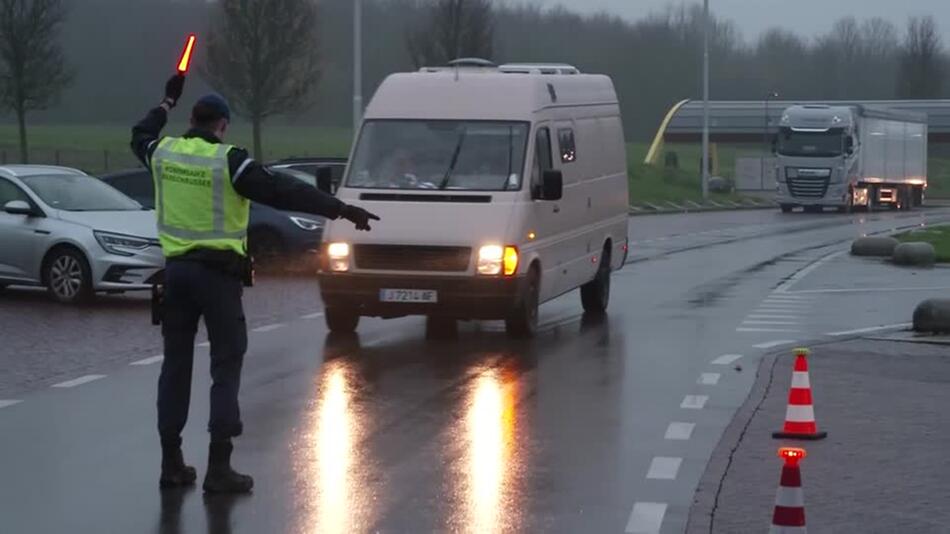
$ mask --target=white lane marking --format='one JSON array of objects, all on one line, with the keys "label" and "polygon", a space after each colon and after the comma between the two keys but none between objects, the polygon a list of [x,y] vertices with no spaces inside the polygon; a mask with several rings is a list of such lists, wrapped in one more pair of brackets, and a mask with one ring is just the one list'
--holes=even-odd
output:
[{"label": "white lane marking", "polygon": [[720,379],[721,375],[720,373],[702,373],[697,383],[703,385],[717,385]]},{"label": "white lane marking", "polygon": [[637,502],[633,507],[625,530],[626,534],[658,534],[661,528],[667,507],[667,503]]},{"label": "white lane marking", "polygon": [[773,293],[766,298],[771,299],[793,301],[809,301],[813,299],[813,297],[803,296],[795,294],[787,293]]},{"label": "white lane marking", "polygon": [[319,318],[324,316],[324,312],[315,312],[317,313],[313,313],[301,316],[301,320],[302,319],[310,320]]},{"label": "white lane marking", "polygon": [[800,324],[798,321],[787,321],[765,320],[746,320],[741,324],[746,325],[771,325],[788,326],[792,326]]},{"label": "white lane marking", "polygon": [[682,462],[682,458],[676,457],[654,457],[651,462],[646,478],[656,480],[675,480]]},{"label": "white lane marking", "polygon": [[740,354],[726,354],[715,358],[717,359],[712,360],[711,364],[718,365],[727,365],[732,363],[737,360],[742,358],[744,356]]},{"label": "white lane marking", "polygon": [[95,374],[91,375],[87,375],[71,380],[52,385],[51,387],[56,388],[71,388],[97,380],[101,379],[106,377],[106,375],[98,375]]},{"label": "white lane marking", "polygon": [[741,327],[736,329],[737,332],[745,332],[749,333],[758,332],[778,332],[795,333],[800,332],[800,330],[794,329],[768,328],[763,328],[753,327],[751,328]]},{"label": "white lane marking", "polygon": [[906,328],[912,326],[913,323],[897,323],[899,324],[885,325],[844,331],[827,333],[828,336],[843,336],[856,334],[867,333],[891,329]]},{"label": "white lane marking", "polygon": [[768,349],[784,345],[792,344],[796,342],[795,340],[778,340],[774,341],[766,342],[753,345],[754,348],[764,349]]},{"label": "white lane marking", "polygon": [[747,316],[747,319],[796,319],[801,316],[795,315],[791,315],[769,314],[751,314]]},{"label": "white lane marking", "polygon": [[950,286],[939,286],[937,287],[913,287],[891,288],[866,288],[844,289],[823,289],[801,290],[797,290],[796,293],[820,294],[851,293],[891,292],[926,291],[949,290]]},{"label": "white lane marking", "polygon": [[807,266],[794,274],[786,281],[779,286],[773,293],[784,293],[800,281],[817,269],[836,258],[847,253],[847,249],[841,251],[829,254]]},{"label": "white lane marking", "polygon": [[164,357],[163,355],[158,355],[131,362],[129,365],[138,366],[142,366],[149,365],[163,361]]},{"label": "white lane marking", "polygon": [[794,309],[807,310],[813,306],[809,303],[803,303],[795,301],[782,301],[770,299],[766,299],[759,307],[778,307]]},{"label": "white lane marking", "polygon": [[12,399],[6,400],[0,399],[0,409],[4,408],[18,404],[22,402],[22,400],[18,400]]},{"label": "white lane marking", "polygon": [[695,427],[695,423],[675,422],[671,422],[668,427],[664,436],[664,439],[669,440],[689,440]]},{"label": "white lane marking", "polygon": [[707,395],[686,395],[684,399],[681,404],[681,408],[686,409],[703,409],[705,405],[709,398]]},{"label": "white lane marking", "polygon": [[278,324],[274,324],[261,326],[253,329],[252,332],[256,332],[259,333],[272,331],[281,328],[286,325],[279,323]]},{"label": "white lane marking", "polygon": [[210,347],[210,343],[209,341],[205,341],[197,344],[196,347]]}]

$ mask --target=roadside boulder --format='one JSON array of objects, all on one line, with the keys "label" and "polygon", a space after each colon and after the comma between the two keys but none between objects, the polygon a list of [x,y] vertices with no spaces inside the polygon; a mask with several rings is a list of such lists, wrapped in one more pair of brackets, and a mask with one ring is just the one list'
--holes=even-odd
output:
[{"label": "roadside boulder", "polygon": [[714,176],[709,178],[708,184],[708,188],[710,192],[724,193],[728,193],[732,191],[732,183],[728,180],[722,177]]},{"label": "roadside boulder", "polygon": [[876,236],[871,237],[864,237],[857,239],[852,243],[851,254],[857,256],[866,256],[889,257],[893,256],[895,248],[900,244],[898,240],[892,237]]},{"label": "roadside boulder", "polygon": [[906,242],[898,245],[893,252],[893,260],[895,264],[907,266],[930,266],[934,265],[936,258],[935,248],[930,243],[924,242]]},{"label": "roadside boulder", "polygon": [[928,299],[918,305],[913,314],[913,328],[915,332],[940,333],[950,333],[950,299]]}]

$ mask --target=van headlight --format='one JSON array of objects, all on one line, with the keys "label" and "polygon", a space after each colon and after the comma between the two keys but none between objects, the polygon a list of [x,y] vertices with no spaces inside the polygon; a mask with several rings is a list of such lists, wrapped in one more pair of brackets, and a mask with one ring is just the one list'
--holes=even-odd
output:
[{"label": "van headlight", "polygon": [[517,248],[513,246],[487,245],[479,249],[477,268],[477,272],[482,275],[491,276],[502,274],[506,276],[513,276],[517,271],[519,259]]},{"label": "van headlight", "polygon": [[148,248],[159,244],[157,240],[107,232],[99,231],[94,231],[94,236],[104,250],[112,254],[124,256],[131,256]]},{"label": "van headlight", "polygon": [[350,268],[351,248],[348,243],[337,242],[331,243],[327,246],[327,254],[329,262],[329,270],[332,272],[347,272]]}]

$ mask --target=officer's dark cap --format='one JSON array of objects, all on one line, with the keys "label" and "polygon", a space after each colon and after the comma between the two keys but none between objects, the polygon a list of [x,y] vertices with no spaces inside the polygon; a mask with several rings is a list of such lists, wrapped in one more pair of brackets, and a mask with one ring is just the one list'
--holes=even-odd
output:
[{"label": "officer's dark cap", "polygon": [[230,108],[226,100],[222,97],[216,94],[209,94],[200,98],[196,103],[192,111],[192,117],[194,121],[200,124],[205,124],[222,119],[231,120]]}]

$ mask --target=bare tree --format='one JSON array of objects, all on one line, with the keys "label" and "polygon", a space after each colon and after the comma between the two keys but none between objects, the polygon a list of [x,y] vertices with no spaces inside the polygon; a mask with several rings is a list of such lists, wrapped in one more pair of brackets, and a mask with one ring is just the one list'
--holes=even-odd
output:
[{"label": "bare tree", "polygon": [[943,48],[936,22],[931,15],[923,18],[912,17],[909,22],[901,52],[898,85],[899,98],[916,99],[938,98],[942,86],[944,65],[942,55]]},{"label": "bare tree", "polygon": [[492,0],[431,0],[428,6],[428,15],[422,26],[410,31],[407,36],[407,48],[417,69],[425,65],[440,65],[460,57],[472,57],[491,58],[493,53],[494,29],[494,13]]},{"label": "bare tree", "polygon": [[65,10],[61,0],[0,0],[0,108],[15,111],[19,129],[20,160],[25,163],[29,160],[26,126],[26,115],[29,111],[45,109],[56,101],[59,95],[72,79],[72,75],[66,64],[59,41],[59,33],[65,18]]},{"label": "bare tree", "polygon": [[221,0],[210,33],[207,59],[204,71],[211,85],[231,102],[236,112],[250,119],[253,127],[254,156],[259,159],[263,158],[261,131],[263,120],[276,114],[301,111],[312,105],[313,96],[321,75],[318,33],[318,10],[313,0]]}]

